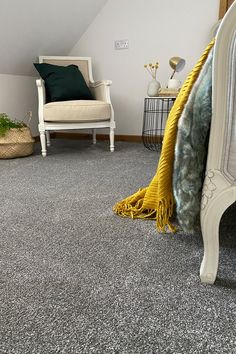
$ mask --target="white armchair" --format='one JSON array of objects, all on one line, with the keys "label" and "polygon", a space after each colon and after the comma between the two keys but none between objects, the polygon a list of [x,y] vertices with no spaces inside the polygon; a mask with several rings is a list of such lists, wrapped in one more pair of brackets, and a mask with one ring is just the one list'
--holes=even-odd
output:
[{"label": "white armchair", "polygon": [[46,102],[46,95],[44,82],[41,78],[36,80],[38,92],[38,105],[39,129],[42,152],[42,156],[46,157],[47,151],[47,146],[50,146],[50,131],[81,129],[92,129],[93,143],[96,144],[96,129],[103,128],[109,128],[110,146],[110,151],[114,152],[114,132],[115,126],[114,113],[110,97],[110,86],[112,83],[110,80],[93,82],[91,59],[90,57],[72,57],[50,56],[39,56],[39,63],[45,63],[62,66],[66,66],[72,64],[77,65],[84,78],[86,83],[90,90],[95,100],[77,100],[50,102]]}]

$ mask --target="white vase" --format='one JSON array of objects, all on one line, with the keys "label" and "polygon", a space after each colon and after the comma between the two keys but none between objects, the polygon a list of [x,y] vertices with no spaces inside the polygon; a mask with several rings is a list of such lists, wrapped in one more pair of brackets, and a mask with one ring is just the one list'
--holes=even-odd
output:
[{"label": "white vase", "polygon": [[148,85],[147,94],[150,97],[154,97],[158,96],[158,94],[160,90],[161,87],[160,82],[155,79],[154,79],[150,81]]}]

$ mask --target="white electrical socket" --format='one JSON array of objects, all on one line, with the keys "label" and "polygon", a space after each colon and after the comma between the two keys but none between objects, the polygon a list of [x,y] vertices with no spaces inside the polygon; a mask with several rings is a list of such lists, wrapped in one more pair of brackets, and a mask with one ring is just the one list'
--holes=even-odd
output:
[{"label": "white electrical socket", "polygon": [[124,49],[128,49],[129,47],[129,42],[126,38],[126,40],[116,40],[114,41],[114,45],[116,50]]}]

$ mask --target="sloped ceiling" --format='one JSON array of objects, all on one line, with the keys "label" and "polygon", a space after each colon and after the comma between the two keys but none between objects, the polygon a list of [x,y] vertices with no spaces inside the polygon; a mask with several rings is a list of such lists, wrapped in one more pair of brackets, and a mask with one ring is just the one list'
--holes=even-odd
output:
[{"label": "sloped ceiling", "polygon": [[0,0],[0,74],[10,74],[35,76],[36,73],[32,63],[36,61],[39,55],[67,55],[72,47],[76,44],[81,36],[107,1],[108,0]]}]

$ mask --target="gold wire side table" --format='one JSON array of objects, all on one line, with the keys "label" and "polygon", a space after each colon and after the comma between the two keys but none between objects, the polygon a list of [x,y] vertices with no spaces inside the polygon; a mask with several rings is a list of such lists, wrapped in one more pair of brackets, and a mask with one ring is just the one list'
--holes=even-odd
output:
[{"label": "gold wire side table", "polygon": [[146,97],[144,100],[144,111],[143,120],[142,139],[144,146],[148,149],[154,151],[159,151],[161,150],[165,127],[168,115],[171,109],[176,98],[176,96],[168,96],[170,97],[162,96],[156,97]]}]

